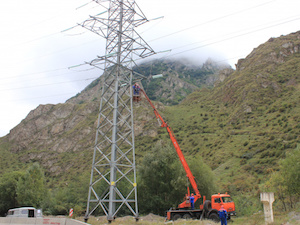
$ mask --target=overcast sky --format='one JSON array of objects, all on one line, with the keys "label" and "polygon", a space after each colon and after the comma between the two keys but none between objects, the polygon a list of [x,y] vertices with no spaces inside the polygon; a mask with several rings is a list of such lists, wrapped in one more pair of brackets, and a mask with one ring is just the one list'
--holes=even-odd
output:
[{"label": "overcast sky", "polygon": [[[10,0],[0,2],[0,27],[1,31],[0,42],[0,99],[1,103],[0,118],[0,136],[4,136],[33,110],[40,104],[55,104],[62,103],[78,93],[103,72],[87,66],[77,66],[104,54],[105,42],[101,37],[88,31],[81,27],[70,28],[96,14],[104,11],[104,9],[90,0]],[[156,52],[163,52],[148,59],[157,58],[190,57],[195,61],[201,63],[210,57],[217,61],[229,63],[233,68],[238,59],[246,57],[252,50],[272,37],[277,37],[300,30],[300,0],[211,0],[207,1],[197,0],[135,0],[150,22],[138,28],[140,34]],[[165,18],[156,19],[162,16]]]}]

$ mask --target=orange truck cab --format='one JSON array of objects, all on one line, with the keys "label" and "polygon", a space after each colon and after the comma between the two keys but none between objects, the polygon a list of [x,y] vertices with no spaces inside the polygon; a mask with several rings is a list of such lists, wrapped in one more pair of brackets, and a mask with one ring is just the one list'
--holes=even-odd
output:
[{"label": "orange truck cab", "polygon": [[219,211],[221,207],[222,204],[225,209],[226,209],[228,216],[228,218],[229,220],[230,216],[235,216],[236,214],[235,209],[235,205],[229,194],[225,193],[226,194],[220,194],[220,193],[211,196],[211,208],[216,210]]}]

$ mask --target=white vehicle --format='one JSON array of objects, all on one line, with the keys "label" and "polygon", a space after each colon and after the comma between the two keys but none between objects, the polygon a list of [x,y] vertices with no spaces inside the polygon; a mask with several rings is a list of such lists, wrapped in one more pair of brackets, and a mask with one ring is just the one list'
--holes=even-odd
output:
[{"label": "white vehicle", "polygon": [[8,210],[7,217],[20,217],[27,218],[31,217],[35,218],[38,217],[42,217],[42,209],[37,209],[33,207],[20,207],[22,208],[18,208],[10,209]]}]

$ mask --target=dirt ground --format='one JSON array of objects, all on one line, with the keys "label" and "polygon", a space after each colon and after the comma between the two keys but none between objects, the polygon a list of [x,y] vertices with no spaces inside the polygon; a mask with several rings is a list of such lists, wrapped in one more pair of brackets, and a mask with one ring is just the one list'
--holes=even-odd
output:
[{"label": "dirt ground", "polygon": [[[214,225],[218,224],[211,221],[187,220],[181,219],[174,221],[166,221],[164,217],[156,215],[149,213],[151,214],[149,214],[145,216],[140,216],[140,217],[137,223],[135,219],[133,216],[128,216],[116,218],[115,220],[110,223],[112,225],[129,225],[133,224],[140,225],[197,225]],[[99,217],[90,217],[88,223],[92,224],[93,225],[107,225],[109,224],[106,217],[107,216],[101,216]]]},{"label": "dirt ground", "polygon": [[[138,223],[133,216],[128,216],[116,218],[115,220],[110,223],[108,223],[106,216],[94,217],[93,216],[89,218],[88,223],[92,225],[110,225],[108,224],[115,225],[218,225],[221,223],[216,223],[210,220],[201,220],[203,221],[195,220],[189,220],[181,219],[174,221],[166,221],[164,217],[156,215],[150,213],[150,214],[144,216],[140,216]],[[246,217],[235,218],[228,223],[232,225],[265,225],[264,219],[264,215],[261,213],[252,216]],[[275,222],[271,225],[300,225],[300,212],[291,212],[285,216],[278,216],[274,218]],[[75,218],[78,220],[84,221],[83,218]]]}]

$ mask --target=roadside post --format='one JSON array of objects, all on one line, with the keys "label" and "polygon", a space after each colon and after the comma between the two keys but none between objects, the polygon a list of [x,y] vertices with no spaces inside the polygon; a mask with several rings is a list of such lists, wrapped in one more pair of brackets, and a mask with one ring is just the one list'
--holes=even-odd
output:
[{"label": "roadside post", "polygon": [[264,210],[265,224],[269,224],[274,222],[273,213],[272,205],[274,201],[274,193],[272,192],[262,192],[264,193],[260,193],[260,197],[261,201],[263,204]]},{"label": "roadside post", "polygon": [[72,218],[73,216],[73,208],[70,208],[69,213],[69,217]]}]

